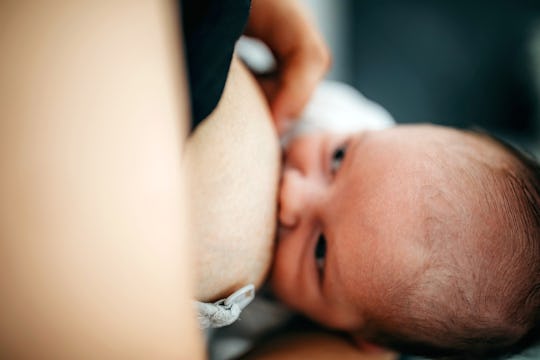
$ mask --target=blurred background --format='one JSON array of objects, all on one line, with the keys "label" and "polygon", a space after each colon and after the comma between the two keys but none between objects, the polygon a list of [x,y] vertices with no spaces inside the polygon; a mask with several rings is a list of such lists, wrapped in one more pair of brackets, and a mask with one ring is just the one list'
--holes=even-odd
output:
[{"label": "blurred background", "polygon": [[399,123],[428,122],[462,127],[476,125],[539,154],[540,122],[539,109],[540,89],[540,1],[509,0],[444,1],[422,0],[302,0],[312,8],[318,24],[333,52],[334,65],[328,77],[351,84],[369,98],[383,105]]}]

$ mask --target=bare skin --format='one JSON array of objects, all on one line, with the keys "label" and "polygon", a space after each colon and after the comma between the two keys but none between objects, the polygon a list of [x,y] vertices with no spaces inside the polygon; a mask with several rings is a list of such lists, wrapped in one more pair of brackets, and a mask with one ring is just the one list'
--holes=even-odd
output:
[{"label": "bare skin", "polygon": [[[216,110],[186,142],[186,171],[191,177],[192,220],[198,272],[196,284],[197,299],[210,301],[227,295],[247,283],[260,284],[266,276],[274,250],[274,229],[276,218],[277,179],[279,170],[279,151],[269,109],[253,78],[241,64],[234,61],[223,99]],[[397,355],[383,350],[353,345],[342,338],[322,332],[312,331],[304,334],[293,334],[288,332],[278,340],[270,342],[252,354],[253,358],[284,359],[317,353],[317,359],[334,359],[337,355],[363,359],[394,359]]]},{"label": "bare skin", "polygon": [[[360,335],[369,319],[383,319],[389,329],[401,318],[413,315],[422,318],[422,308],[410,307],[400,311],[393,311],[404,303],[421,304],[429,303],[431,293],[446,294],[449,299],[455,288],[423,285],[407,302],[401,302],[408,284],[424,284],[429,275],[443,280],[448,273],[458,278],[468,294],[468,304],[477,304],[473,311],[474,315],[492,318],[491,309],[502,309],[504,296],[485,296],[479,283],[489,282],[492,294],[500,294],[507,281],[492,281],[507,276],[501,269],[515,268],[507,264],[512,262],[514,218],[508,215],[508,204],[503,199],[506,192],[503,173],[512,169],[514,159],[501,146],[485,137],[440,126],[426,125],[403,125],[377,131],[365,131],[343,135],[320,132],[299,136],[290,143],[285,155],[280,196],[280,228],[272,279],[275,292],[281,300],[315,320],[330,327]],[[439,309],[445,309],[444,298],[440,297]],[[465,312],[468,306],[455,306]]]},{"label": "bare skin", "polygon": [[318,30],[314,25],[305,6],[298,0],[254,0],[252,6],[245,34],[259,39],[267,44],[276,56],[278,67],[275,78],[258,84],[239,62],[233,61],[224,93],[217,108],[188,139],[186,146],[187,171],[190,175],[193,206],[191,210],[198,272],[196,295],[199,300],[210,300],[227,294],[248,283],[260,284],[268,271],[272,255],[276,213],[277,185],[279,174],[279,148],[275,128],[286,129],[286,120],[299,114],[317,84],[329,68],[330,54]]},{"label": "bare skin", "polygon": [[251,75],[240,62],[235,60],[232,65],[224,94],[217,109],[212,113],[186,142],[185,153],[187,167],[186,173],[190,174],[191,214],[197,274],[196,281],[196,299],[208,301],[228,295],[239,288],[249,283],[260,285],[266,276],[272,259],[276,224],[277,191],[280,161],[280,151],[276,133],[273,126],[270,111],[262,93]]},{"label": "bare skin", "polygon": [[331,54],[322,36],[315,25],[309,10],[303,3],[297,0],[254,0],[245,34],[259,39],[266,43],[275,55],[277,62],[277,70],[273,77],[266,77],[261,81],[261,85],[269,102],[272,115],[280,134],[290,126],[290,122],[301,114],[313,91],[330,67],[331,63]]},{"label": "bare skin", "polygon": [[[3,55],[0,70],[0,195],[0,319],[0,347],[3,356],[19,358],[131,358],[204,358],[200,337],[195,325],[190,302],[195,296],[190,272],[191,264],[183,198],[179,150],[183,145],[184,127],[187,122],[186,90],[183,85],[184,73],[179,68],[177,31],[168,2],[150,2],[126,9],[122,3],[84,4],[57,1],[53,4],[3,3],[0,9],[0,51]],[[250,102],[235,100],[254,88],[254,82],[238,70],[237,82],[231,81],[231,99],[223,104],[223,113],[242,114]],[[249,236],[268,250],[274,229],[270,217],[259,218],[264,227]],[[245,281],[261,282],[270,260],[263,257],[258,270],[224,285],[223,291]],[[267,135],[261,148],[268,158],[278,158],[272,149],[276,135]],[[238,228],[237,217],[229,217],[229,230],[214,230],[217,235]],[[259,201],[266,203],[275,189],[271,187]],[[266,129],[269,123],[255,120],[255,128]],[[268,116],[255,102],[250,110]],[[245,162],[250,148],[238,147]],[[265,210],[268,215],[275,207],[275,197]],[[250,144],[259,146],[261,139],[255,136]],[[268,169],[276,169],[271,159]]]},{"label": "bare skin", "polygon": [[11,2],[0,4],[0,175],[0,353],[1,358],[36,359],[96,359],[203,358],[202,344],[191,309],[192,288],[189,263],[178,261],[178,253],[188,260],[180,155],[187,119],[186,97],[173,9],[168,1],[116,2]]},{"label": "bare skin", "polygon": [[339,358],[345,360],[394,360],[398,358],[397,354],[390,352],[376,349],[360,351],[357,346],[343,337],[333,333],[318,331],[303,331],[305,332],[288,333],[276,336],[249,354],[242,358],[242,360],[256,359],[261,360],[296,359],[305,359],[322,360]]}]

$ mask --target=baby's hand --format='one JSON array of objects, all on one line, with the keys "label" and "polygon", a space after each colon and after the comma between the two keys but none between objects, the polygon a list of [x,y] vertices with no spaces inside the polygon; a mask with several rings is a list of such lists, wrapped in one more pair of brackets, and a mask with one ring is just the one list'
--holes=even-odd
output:
[{"label": "baby's hand", "polygon": [[270,48],[277,60],[277,72],[275,76],[261,80],[261,85],[269,101],[273,117],[280,135],[285,132],[293,119],[298,118],[318,83],[329,69],[331,62],[331,55],[321,35],[316,28],[309,17],[308,10],[297,1],[289,0],[254,0],[245,34],[257,38],[262,41]]}]

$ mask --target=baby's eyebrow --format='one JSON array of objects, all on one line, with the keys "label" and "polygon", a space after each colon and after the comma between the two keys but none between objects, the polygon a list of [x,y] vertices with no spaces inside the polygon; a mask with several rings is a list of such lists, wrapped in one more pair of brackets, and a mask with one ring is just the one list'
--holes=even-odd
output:
[{"label": "baby's eyebrow", "polygon": [[360,132],[355,136],[355,140],[353,140],[354,146],[356,147],[360,146],[365,142],[367,137],[370,132],[368,130],[364,130]]},{"label": "baby's eyebrow", "polygon": [[[344,165],[348,167],[349,165],[346,163],[354,163],[355,158],[359,152],[355,151],[365,143],[368,136],[369,131],[365,130],[364,130],[352,136],[352,140],[350,142],[349,148],[347,151],[348,155],[345,160],[345,164]],[[347,157],[349,158],[349,161],[347,161]]]}]

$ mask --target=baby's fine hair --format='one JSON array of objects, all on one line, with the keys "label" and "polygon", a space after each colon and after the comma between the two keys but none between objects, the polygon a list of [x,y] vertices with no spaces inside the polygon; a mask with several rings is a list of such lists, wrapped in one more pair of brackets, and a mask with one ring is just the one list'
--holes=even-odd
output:
[{"label": "baby's fine hair", "polygon": [[414,310],[407,313],[390,312],[384,321],[374,321],[366,327],[365,336],[372,341],[408,354],[414,354],[433,358],[480,359],[503,358],[522,351],[539,340],[540,303],[540,167],[537,161],[505,142],[485,134],[466,131],[471,134],[502,148],[511,159],[510,166],[504,167],[486,165],[489,176],[502,190],[500,201],[504,202],[504,215],[512,225],[513,229],[506,229],[497,235],[501,245],[506,242],[504,249],[504,262],[497,263],[497,254],[480,254],[481,258],[491,256],[488,270],[478,276],[473,286],[480,288],[476,297],[472,300],[464,294],[466,285],[460,278],[440,279],[429,279],[438,283],[436,289],[440,290],[428,298],[403,296],[396,301],[405,308]]}]

